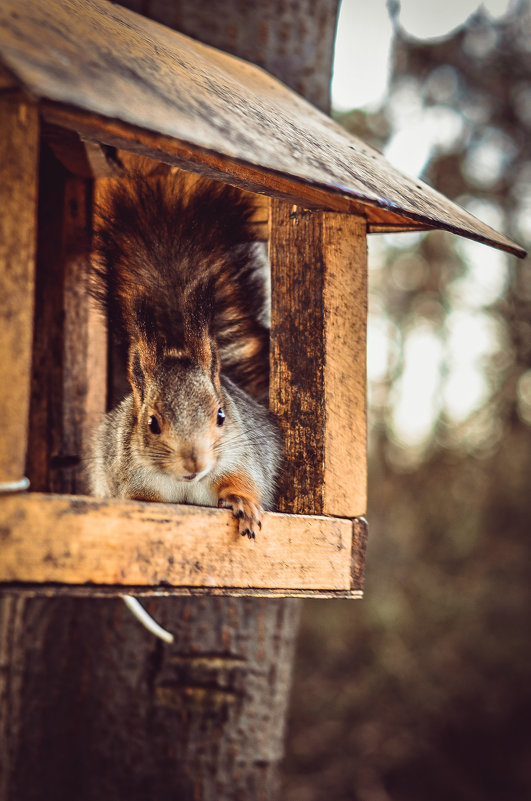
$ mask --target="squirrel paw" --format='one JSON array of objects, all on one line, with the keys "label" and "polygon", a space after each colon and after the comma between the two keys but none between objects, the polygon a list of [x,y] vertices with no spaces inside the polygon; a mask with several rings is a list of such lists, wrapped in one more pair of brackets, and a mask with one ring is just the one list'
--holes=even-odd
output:
[{"label": "squirrel paw", "polygon": [[234,516],[239,522],[239,531],[242,536],[247,536],[251,539],[255,539],[257,532],[261,529],[262,525],[261,521],[264,510],[258,505],[251,500],[234,495],[229,495],[218,501],[218,507],[223,508],[231,508]]}]

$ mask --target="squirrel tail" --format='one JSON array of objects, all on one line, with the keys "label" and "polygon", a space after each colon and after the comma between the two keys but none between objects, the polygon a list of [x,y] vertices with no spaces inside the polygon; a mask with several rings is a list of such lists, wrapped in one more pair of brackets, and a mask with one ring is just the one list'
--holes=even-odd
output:
[{"label": "squirrel tail", "polygon": [[191,330],[196,337],[208,336],[218,346],[222,372],[256,398],[267,390],[269,333],[262,321],[266,304],[265,283],[256,254],[251,218],[254,211],[252,204],[237,188],[200,179],[191,186],[181,174],[168,173],[162,176],[135,176],[121,183],[98,212],[95,245],[96,261],[92,291],[113,322],[117,321],[122,336],[132,345],[142,338],[164,350],[184,347]]}]

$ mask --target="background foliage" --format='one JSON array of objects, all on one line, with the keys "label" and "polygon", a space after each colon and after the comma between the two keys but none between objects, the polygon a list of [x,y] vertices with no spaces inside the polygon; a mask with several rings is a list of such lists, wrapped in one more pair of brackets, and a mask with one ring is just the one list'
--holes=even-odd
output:
[{"label": "background foliage", "polygon": [[[531,797],[531,710],[529,614],[531,598],[529,544],[531,524],[531,260],[522,261],[440,232],[371,238],[370,253],[370,533],[366,595],[364,602],[312,601],[305,604],[293,694],[284,798],[288,801],[376,801],[399,800],[506,801]],[[396,29],[392,78],[386,104],[376,113],[350,112],[339,119],[348,128],[393,156],[400,148],[416,152],[423,179],[529,249],[531,242],[531,12],[528,2],[519,2],[496,24],[482,11],[454,34],[436,42],[415,41]],[[411,137],[420,130],[424,151]]]}]

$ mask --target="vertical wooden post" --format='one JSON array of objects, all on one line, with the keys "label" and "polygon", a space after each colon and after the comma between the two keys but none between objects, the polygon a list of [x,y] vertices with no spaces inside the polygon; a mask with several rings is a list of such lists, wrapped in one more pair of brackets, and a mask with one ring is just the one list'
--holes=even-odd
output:
[{"label": "vertical wooden post", "polygon": [[59,163],[47,147],[43,146],[41,160],[41,181],[39,203],[39,242],[30,428],[31,448],[28,461],[28,472],[33,489],[47,491],[81,493],[88,491],[82,463],[90,428],[105,409],[106,385],[106,341],[102,316],[95,310],[87,291],[88,267],[92,222],[92,181],[72,175]]},{"label": "vertical wooden post", "polygon": [[[2,423],[2,435],[0,439],[0,483],[20,482],[24,474],[28,439],[28,419],[30,388],[34,295],[37,184],[39,123],[36,107],[11,87],[9,79],[0,75],[0,283],[0,346],[2,370],[0,394],[0,419]],[[18,670],[19,664],[10,660],[11,623],[18,617],[17,602],[6,599],[0,602],[0,798],[7,798],[12,749],[10,719],[18,713],[22,690],[22,681]]]},{"label": "vertical wooden post", "polygon": [[367,306],[366,226],[364,219],[350,215],[306,210],[272,198],[270,213],[270,253],[272,276],[271,368],[270,405],[282,423],[285,446],[285,461],[279,503],[281,511],[354,517],[366,512],[366,328]]},{"label": "vertical wooden post", "polygon": [[36,107],[8,88],[0,94],[0,283],[0,346],[2,369],[0,397],[0,419],[2,423],[2,436],[0,440],[0,482],[19,482],[24,474],[27,448],[31,363],[32,329],[34,298],[34,273],[39,122]]}]

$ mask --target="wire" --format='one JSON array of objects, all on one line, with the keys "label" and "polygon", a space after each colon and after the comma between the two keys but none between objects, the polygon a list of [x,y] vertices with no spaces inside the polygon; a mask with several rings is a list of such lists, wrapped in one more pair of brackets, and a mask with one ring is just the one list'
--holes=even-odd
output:
[{"label": "wire", "polygon": [[153,619],[139,602],[137,599],[129,595],[121,595],[122,598],[130,611],[148,631],[168,643],[172,643],[174,640],[174,636],[169,632],[163,628]]}]

